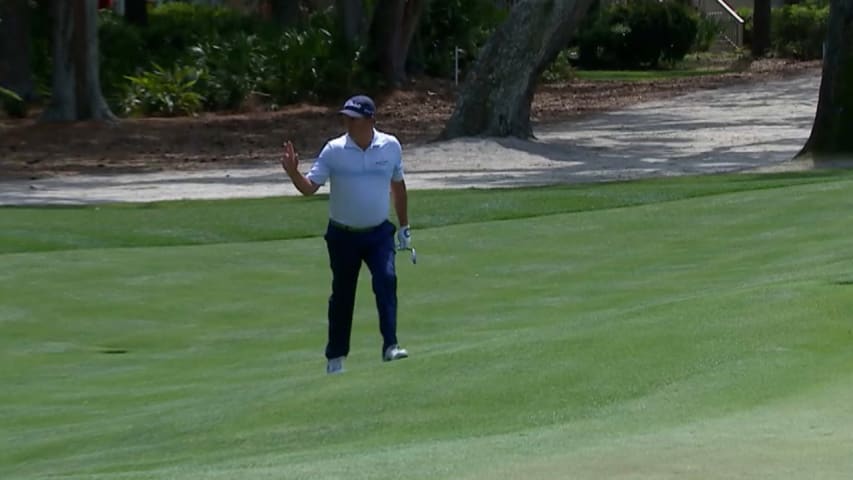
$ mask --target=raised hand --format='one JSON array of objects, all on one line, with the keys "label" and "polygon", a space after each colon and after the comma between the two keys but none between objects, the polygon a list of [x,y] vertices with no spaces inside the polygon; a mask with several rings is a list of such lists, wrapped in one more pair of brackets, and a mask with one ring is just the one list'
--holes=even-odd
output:
[{"label": "raised hand", "polygon": [[288,173],[294,173],[298,171],[298,165],[299,161],[298,156],[291,142],[288,141],[283,144],[284,149],[283,156],[281,162],[284,170]]}]

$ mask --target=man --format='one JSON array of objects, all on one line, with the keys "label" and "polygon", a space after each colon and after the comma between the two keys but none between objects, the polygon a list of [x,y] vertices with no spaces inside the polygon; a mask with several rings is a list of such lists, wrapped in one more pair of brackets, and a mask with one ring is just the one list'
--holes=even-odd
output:
[{"label": "man", "polygon": [[343,372],[343,361],[349,352],[352,321],[358,276],[362,262],[366,263],[371,273],[383,342],[382,357],[385,362],[409,357],[407,351],[399,346],[396,334],[397,308],[394,235],[396,228],[389,220],[389,187],[400,225],[397,237],[400,248],[412,248],[407,212],[407,193],[403,172],[400,143],[396,138],[375,129],[375,104],[368,96],[356,96],[349,99],[340,112],[347,133],[328,142],[306,176],[298,171],[298,156],[290,142],[285,142],[282,166],[296,188],[305,196],[313,195],[326,181],[330,180],[329,222],[325,236],[333,278],[328,310],[328,341],[325,352],[328,374]]}]

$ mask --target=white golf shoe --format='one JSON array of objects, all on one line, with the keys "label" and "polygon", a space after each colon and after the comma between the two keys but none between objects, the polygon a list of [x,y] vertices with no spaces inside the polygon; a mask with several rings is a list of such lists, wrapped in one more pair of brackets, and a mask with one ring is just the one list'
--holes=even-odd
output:
[{"label": "white golf shoe", "polygon": [[335,357],[337,358],[328,359],[327,364],[326,370],[327,374],[334,374],[343,373],[344,371],[343,365],[343,361],[345,357]]},{"label": "white golf shoe", "polygon": [[409,356],[407,350],[396,344],[388,347],[385,351],[383,355],[383,361],[387,362],[406,358]]}]

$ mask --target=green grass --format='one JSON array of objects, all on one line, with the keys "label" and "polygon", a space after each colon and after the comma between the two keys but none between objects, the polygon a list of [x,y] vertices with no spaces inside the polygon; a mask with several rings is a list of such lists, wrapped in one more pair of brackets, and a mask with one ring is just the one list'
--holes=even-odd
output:
[{"label": "green grass", "polygon": [[793,176],[722,176],[513,191],[414,192],[412,206],[419,265],[400,262],[401,338],[414,357],[383,365],[367,276],[363,276],[357,306],[352,350],[345,375],[328,377],[323,373],[324,313],[329,281],[324,246],[318,236],[326,203],[301,199],[176,203],[60,209],[2,209],[0,317],[0,479],[257,479],[734,478],[845,478],[853,468],[853,401],[853,264],[849,216],[853,176],[842,172]]},{"label": "green grass", "polygon": [[[0,207],[0,253],[27,252],[89,248],[186,245],[279,240],[318,236],[324,228],[327,203],[324,197],[245,200],[204,201],[106,205],[83,207]],[[412,215],[417,229],[485,221],[517,219],[553,214],[615,208],[733,192],[824,181],[839,174],[829,170],[807,174],[753,175],[689,177],[634,182],[494,191],[486,190],[412,191]]]},{"label": "green grass", "polygon": [[698,68],[696,69],[649,70],[617,70],[613,71],[609,70],[576,70],[574,73],[576,78],[589,81],[642,81],[661,80],[713,75],[717,75],[725,73],[729,73],[733,70],[714,68]]}]

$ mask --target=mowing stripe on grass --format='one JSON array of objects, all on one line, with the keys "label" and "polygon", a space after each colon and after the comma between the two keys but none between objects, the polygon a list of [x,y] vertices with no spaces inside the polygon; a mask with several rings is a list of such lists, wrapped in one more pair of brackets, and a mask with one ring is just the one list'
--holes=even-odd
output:
[{"label": "mowing stripe on grass", "polygon": [[[14,480],[46,477],[147,479],[304,478],[384,479],[497,478],[827,478],[850,469],[849,400],[853,361],[850,288],[837,282],[851,276],[850,178],[630,207],[438,227],[421,231],[416,241],[423,260],[416,266],[400,262],[401,339],[414,356],[388,365],[380,361],[380,341],[366,274],[359,293],[348,373],[331,378],[323,374],[324,315],[329,279],[323,243],[318,239],[146,248],[117,248],[7,254],[2,257],[8,281],[0,292],[3,334],[0,338],[0,422],[0,477]],[[629,195],[631,184],[612,185],[614,197]],[[101,348],[125,349],[123,355],[103,355]]]},{"label": "mowing stripe on grass", "polygon": [[[320,236],[324,232],[327,204],[323,196],[312,198],[280,198],[240,200],[166,202],[143,204],[124,204],[77,207],[0,207],[0,253],[92,248],[214,244],[219,243],[279,240]],[[411,191],[410,217],[416,230],[448,225],[504,219],[526,218],[553,214],[615,208],[766,188],[777,188],[806,183],[831,182],[850,178],[850,172],[825,171],[794,175],[730,175],[670,178],[631,182],[494,191],[490,190]]]}]

